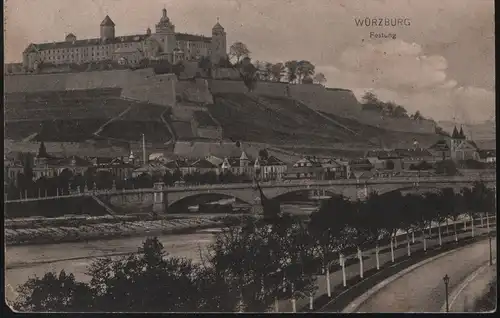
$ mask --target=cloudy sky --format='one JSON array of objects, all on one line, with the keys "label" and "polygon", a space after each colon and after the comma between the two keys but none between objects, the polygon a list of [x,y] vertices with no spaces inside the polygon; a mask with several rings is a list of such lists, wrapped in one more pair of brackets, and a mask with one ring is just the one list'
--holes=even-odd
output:
[{"label": "cloudy sky", "polygon": [[[148,26],[154,30],[154,25],[159,19],[164,5],[177,31],[209,35],[217,17],[226,30],[229,44],[241,40],[250,48],[252,60],[275,62],[296,59],[310,60],[328,79],[327,86],[352,89],[359,99],[366,90],[373,90],[381,99],[395,101],[413,112],[417,110],[438,120],[454,120],[469,123],[491,119],[494,114],[494,0],[231,0],[6,0],[6,16],[5,55],[7,62],[20,61],[22,51],[29,43],[60,41],[71,31],[80,39],[99,36],[99,24],[107,13],[115,21],[117,35],[144,33]],[[409,26],[381,27],[356,26],[355,19],[374,18],[406,18],[411,21]],[[395,38],[371,38],[369,32],[395,34]]]}]

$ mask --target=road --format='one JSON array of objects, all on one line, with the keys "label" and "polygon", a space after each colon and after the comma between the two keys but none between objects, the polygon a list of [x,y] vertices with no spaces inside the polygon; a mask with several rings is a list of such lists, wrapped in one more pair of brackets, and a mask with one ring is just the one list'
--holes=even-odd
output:
[{"label": "road", "polygon": [[[369,269],[376,268],[376,263],[375,250],[371,249],[363,252],[363,257],[369,257],[364,262],[364,271],[368,271]],[[318,288],[314,297],[317,298],[326,293],[327,290],[326,275],[319,275],[317,279]],[[359,262],[356,262],[346,267],[346,280],[359,276]],[[332,291],[335,286],[342,284],[342,272],[339,270],[330,274],[330,280]],[[400,240],[398,243],[398,248],[395,249],[395,258],[401,257],[407,254],[407,249],[406,240]],[[390,251],[381,252],[387,246],[383,246],[379,255],[379,260],[381,266],[392,261]],[[293,312],[293,307],[291,301],[287,300],[282,300],[279,304],[280,312]],[[415,244],[411,245],[411,251],[414,252],[423,249],[423,243],[419,241],[420,237],[416,237]],[[297,309],[308,306],[309,302],[309,298],[296,299],[296,305]],[[439,242],[437,238],[433,239],[427,240],[427,247],[437,246]],[[458,235],[459,239],[471,236],[470,227],[469,223],[468,228],[469,230]],[[475,234],[487,233],[485,228],[480,228],[475,224]],[[454,235],[443,236],[443,242],[449,242],[454,240]],[[479,224],[478,219],[474,223]],[[435,234],[436,230],[433,231]]]},{"label": "road", "polygon": [[[488,240],[486,239],[472,245],[459,249],[454,252],[439,258],[416,269],[388,284],[362,304],[357,310],[357,312],[439,312],[445,301],[445,286],[442,278],[447,274],[450,278],[449,287],[450,292],[459,287],[462,282],[479,268],[489,261],[489,247]],[[492,241],[493,253],[496,253],[496,239]]]},{"label": "road", "polygon": [[[494,260],[494,266],[489,266],[489,263],[484,265],[470,276],[461,284],[450,293],[449,300],[449,308],[450,312],[470,312],[474,311],[475,303],[478,299],[486,295],[489,290],[489,282],[496,282],[497,276],[496,260]],[[445,311],[444,306],[441,311]]]}]

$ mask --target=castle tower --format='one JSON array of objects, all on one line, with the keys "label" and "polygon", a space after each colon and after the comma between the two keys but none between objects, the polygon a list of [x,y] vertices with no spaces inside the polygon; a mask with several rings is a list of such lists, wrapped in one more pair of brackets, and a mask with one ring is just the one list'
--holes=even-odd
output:
[{"label": "castle tower", "polygon": [[167,15],[167,10],[164,8],[162,11],[162,16],[160,20],[156,25],[156,32],[159,36],[163,45],[163,53],[168,55],[169,62],[173,62],[173,56],[174,50],[177,46],[176,38],[175,33],[175,25],[173,25]]},{"label": "castle tower", "polygon": [[225,58],[227,54],[226,32],[219,22],[219,20],[217,17],[217,22],[212,29],[211,52],[211,60],[213,64],[219,63],[220,59],[224,57]]},{"label": "castle tower", "polygon": [[100,37],[102,41],[115,38],[115,25],[108,15],[106,15],[106,16],[100,25]]}]

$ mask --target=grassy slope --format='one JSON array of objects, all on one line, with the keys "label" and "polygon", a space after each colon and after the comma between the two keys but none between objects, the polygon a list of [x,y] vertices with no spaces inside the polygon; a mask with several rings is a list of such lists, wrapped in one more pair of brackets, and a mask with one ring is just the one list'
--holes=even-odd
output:
[{"label": "grassy slope", "polygon": [[[236,140],[260,142],[277,145],[298,152],[324,153],[339,155],[353,155],[357,148],[360,155],[363,152],[358,150],[365,147],[392,146],[402,146],[402,141],[411,144],[415,138],[422,144],[430,144],[437,140],[440,136],[434,135],[394,132],[360,123],[354,120],[323,113],[328,117],[356,132],[358,134],[353,134],[342,127],[318,115],[306,106],[291,99],[260,96],[257,100],[244,94],[215,94],[214,99],[214,105],[209,106],[209,111],[222,125],[225,138]],[[339,148],[340,143],[345,150],[337,149],[332,153],[332,148]]]}]

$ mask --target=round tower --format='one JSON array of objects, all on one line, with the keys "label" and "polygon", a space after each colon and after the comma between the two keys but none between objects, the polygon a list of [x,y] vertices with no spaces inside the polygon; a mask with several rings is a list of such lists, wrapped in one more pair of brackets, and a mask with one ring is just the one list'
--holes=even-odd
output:
[{"label": "round tower", "polygon": [[115,38],[115,25],[108,15],[106,15],[106,16],[100,25],[100,36],[101,40],[105,41],[106,40]]},{"label": "round tower", "polygon": [[213,64],[219,63],[220,59],[226,56],[227,51],[226,32],[222,26],[219,22],[219,18],[217,18],[217,22],[212,29],[211,52],[211,60]]}]

